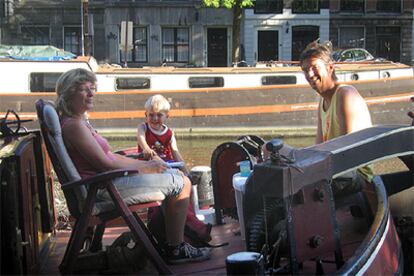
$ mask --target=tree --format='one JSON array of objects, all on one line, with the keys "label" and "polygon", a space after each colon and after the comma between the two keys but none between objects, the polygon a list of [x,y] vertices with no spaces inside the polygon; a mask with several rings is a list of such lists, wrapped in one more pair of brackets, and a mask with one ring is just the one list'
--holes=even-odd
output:
[{"label": "tree", "polygon": [[242,16],[242,12],[243,8],[250,7],[254,5],[255,0],[203,0],[203,2],[206,7],[210,7],[217,8],[224,7],[229,9],[233,9],[233,22],[232,35],[233,39],[232,52],[232,62],[235,63],[241,61],[241,42],[240,33]]}]

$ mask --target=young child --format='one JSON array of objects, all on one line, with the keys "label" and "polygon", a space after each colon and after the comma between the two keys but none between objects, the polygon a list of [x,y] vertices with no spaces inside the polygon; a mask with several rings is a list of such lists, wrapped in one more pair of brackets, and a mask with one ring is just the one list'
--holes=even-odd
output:
[{"label": "young child", "polygon": [[[145,102],[145,109],[146,121],[138,126],[137,138],[138,146],[138,153],[143,153],[145,159],[151,159],[157,156],[167,162],[183,162],[183,159],[178,149],[174,133],[165,123],[169,116],[170,104],[166,98],[161,95],[153,95]],[[188,170],[183,166],[179,168],[186,174],[188,174]]]},{"label": "young child", "polygon": [[[137,138],[138,148],[138,153],[143,153],[145,159],[160,158],[167,162],[171,161],[176,162],[183,162],[183,159],[178,149],[176,140],[173,132],[165,123],[169,116],[170,104],[166,98],[161,95],[153,95],[145,102],[145,109],[146,121],[138,126]],[[189,229],[197,234],[200,239],[206,242],[211,240],[210,234],[212,225],[206,224],[196,218],[193,204],[189,204],[187,212],[186,224],[185,229]],[[164,233],[159,231],[160,228],[164,228],[163,221],[160,217],[162,213],[159,208],[150,208],[148,214],[149,222],[148,226],[152,233],[156,236],[159,241],[163,240],[163,236],[157,236],[157,233]],[[185,166],[178,167],[184,174],[188,175],[188,171]],[[185,230],[185,238],[187,238],[187,230]]]}]

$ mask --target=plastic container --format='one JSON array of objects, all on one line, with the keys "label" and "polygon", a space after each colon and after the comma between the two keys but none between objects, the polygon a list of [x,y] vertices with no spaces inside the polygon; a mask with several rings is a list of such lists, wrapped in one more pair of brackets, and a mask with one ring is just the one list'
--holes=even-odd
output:
[{"label": "plastic container", "polygon": [[243,196],[245,192],[245,187],[246,181],[248,177],[241,176],[240,172],[235,174],[233,176],[233,186],[235,193],[236,204],[240,227],[241,237],[244,242],[245,238],[245,229],[243,211]]},{"label": "plastic container", "polygon": [[243,177],[248,177],[250,175],[251,171],[250,161],[248,160],[244,160],[246,161],[242,161],[238,163],[238,164],[240,168],[240,175]]}]

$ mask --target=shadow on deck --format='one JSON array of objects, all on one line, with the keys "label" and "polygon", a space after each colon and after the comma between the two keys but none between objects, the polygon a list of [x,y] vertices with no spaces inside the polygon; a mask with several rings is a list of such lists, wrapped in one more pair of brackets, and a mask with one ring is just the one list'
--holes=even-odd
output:
[{"label": "shadow on deck", "polygon": [[[181,275],[189,274],[216,275],[226,275],[225,259],[229,255],[236,252],[243,251],[244,247],[244,242],[241,240],[238,221],[232,220],[223,225],[215,226],[212,229],[212,244],[217,244],[226,242],[230,245],[212,249],[212,258],[206,261],[175,265],[171,265],[170,268],[174,274]],[[60,274],[58,267],[63,257],[68,240],[70,236],[70,231],[58,231],[55,236],[51,238],[51,243],[49,251],[47,255],[44,259],[40,274],[43,275],[56,275]],[[107,228],[103,240],[104,246],[110,245],[121,233],[130,230],[125,226],[118,226]],[[158,272],[149,270],[150,274]]]}]

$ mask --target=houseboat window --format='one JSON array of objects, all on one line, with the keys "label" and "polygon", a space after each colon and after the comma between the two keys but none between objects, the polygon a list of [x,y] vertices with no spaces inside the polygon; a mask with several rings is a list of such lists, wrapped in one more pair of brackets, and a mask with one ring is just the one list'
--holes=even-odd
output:
[{"label": "houseboat window", "polygon": [[282,13],[283,11],[283,0],[256,0],[255,3],[254,12],[255,14]]},{"label": "houseboat window", "polygon": [[339,48],[343,49],[350,48],[365,48],[365,31],[364,27],[340,27],[339,30]]},{"label": "houseboat window", "polygon": [[263,77],[262,78],[262,85],[278,85],[291,84],[295,84],[297,83],[297,79],[296,76],[265,76]]},{"label": "houseboat window", "polygon": [[362,13],[365,11],[364,0],[340,0],[340,8],[341,12],[344,12],[349,13],[347,12],[356,13]]},{"label": "houseboat window", "polygon": [[65,26],[64,29],[64,49],[77,55],[81,55],[82,54],[81,47],[81,27],[79,26],[71,26],[69,27]]},{"label": "houseboat window", "polygon": [[116,90],[120,90],[139,89],[149,89],[150,87],[150,79],[141,77],[142,78],[117,78],[116,81]]},{"label": "houseboat window", "polygon": [[319,13],[319,0],[294,0],[292,4],[292,12],[295,13]]},{"label": "houseboat window", "polygon": [[198,88],[217,87],[223,87],[224,85],[224,78],[222,77],[190,77],[189,80],[189,87],[192,88]]},{"label": "houseboat window", "polygon": [[189,60],[189,28],[162,28],[162,56],[163,62],[183,62],[187,63]]},{"label": "houseboat window", "polygon": [[43,73],[37,72],[35,73],[31,73],[30,76],[30,91],[33,92],[55,92],[55,88],[57,80],[60,76],[63,73]]},{"label": "houseboat window", "polygon": [[31,25],[33,26],[21,26],[21,34],[25,39],[25,44],[28,45],[49,45],[50,43],[50,30],[48,26],[35,26]]},{"label": "houseboat window", "polygon": [[401,11],[401,0],[377,0],[377,12],[400,13]]},{"label": "houseboat window", "polygon": [[135,27],[134,30],[134,43],[133,60],[136,62],[147,62],[147,28],[145,27]]}]

